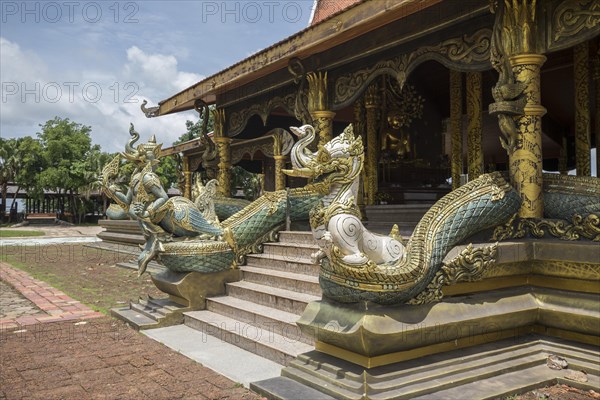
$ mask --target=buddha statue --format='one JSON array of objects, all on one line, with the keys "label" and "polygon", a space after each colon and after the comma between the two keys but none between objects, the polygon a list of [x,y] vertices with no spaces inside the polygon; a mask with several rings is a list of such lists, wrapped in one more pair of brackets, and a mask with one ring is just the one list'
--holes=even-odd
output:
[{"label": "buddha statue", "polygon": [[387,128],[383,133],[381,139],[381,148],[382,154],[386,155],[388,159],[395,159],[404,160],[410,158],[411,148],[411,143],[410,134],[405,129],[407,126],[406,116],[402,114],[399,110],[391,110],[387,116]]}]

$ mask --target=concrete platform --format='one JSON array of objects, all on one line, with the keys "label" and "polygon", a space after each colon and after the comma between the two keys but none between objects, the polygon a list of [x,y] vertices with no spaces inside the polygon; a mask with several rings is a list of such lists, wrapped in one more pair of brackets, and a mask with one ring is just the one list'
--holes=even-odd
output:
[{"label": "concrete platform", "polygon": [[184,325],[142,331],[145,335],[156,340],[174,350],[225,376],[234,381],[241,383],[248,388],[251,382],[269,379],[280,376],[282,366],[212,336]]}]

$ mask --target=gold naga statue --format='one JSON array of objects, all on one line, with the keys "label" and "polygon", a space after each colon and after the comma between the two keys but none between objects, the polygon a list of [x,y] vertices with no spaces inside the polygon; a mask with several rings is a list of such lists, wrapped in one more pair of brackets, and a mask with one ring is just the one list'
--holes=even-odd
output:
[{"label": "gold naga statue", "polygon": [[[161,150],[161,144],[157,144],[154,135],[146,144],[139,144],[136,149],[132,146],[139,140],[139,134],[131,123],[130,130],[131,140],[125,145],[125,152],[119,154],[108,164],[104,168],[102,174],[102,184],[103,192],[119,206],[133,219],[138,221],[147,240],[146,245],[138,259],[140,275],[144,272],[148,263],[154,258],[160,249],[160,241],[166,241],[170,236],[187,237],[217,238],[223,235],[223,230],[217,220],[208,221],[193,201],[181,196],[169,198],[155,171],[158,164]],[[134,163],[136,168],[132,174],[128,187],[124,192],[116,185],[109,183],[110,179],[118,174],[120,163],[122,158]]]}]

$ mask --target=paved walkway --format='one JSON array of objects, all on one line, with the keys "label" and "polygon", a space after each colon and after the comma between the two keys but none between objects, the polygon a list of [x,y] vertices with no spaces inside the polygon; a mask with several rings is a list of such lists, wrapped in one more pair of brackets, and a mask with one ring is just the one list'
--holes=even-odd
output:
[{"label": "paved walkway", "polygon": [[0,228],[4,231],[32,231],[32,230],[45,232],[45,235],[37,238],[52,237],[74,237],[95,236],[104,229],[99,226],[62,226],[58,225],[54,226],[44,226],[30,225],[17,228]]},{"label": "paved walkway", "polygon": [[42,311],[33,304],[33,303],[24,297],[17,291],[9,285],[2,281],[0,281],[0,320],[13,319],[23,316],[37,314]]},{"label": "paved walkway", "polygon": [[0,262],[0,280],[6,282],[31,302],[39,311],[35,313],[30,310],[20,315],[16,313],[11,313],[12,308],[7,308],[17,303],[20,297],[17,292],[14,296],[3,296],[1,306],[3,315],[6,314],[6,318],[0,319],[0,330],[12,329],[23,326],[44,322],[51,322],[96,318],[104,315],[95,311],[66,295],[61,291],[54,288],[46,283],[33,278],[25,272],[12,267],[6,263]]}]

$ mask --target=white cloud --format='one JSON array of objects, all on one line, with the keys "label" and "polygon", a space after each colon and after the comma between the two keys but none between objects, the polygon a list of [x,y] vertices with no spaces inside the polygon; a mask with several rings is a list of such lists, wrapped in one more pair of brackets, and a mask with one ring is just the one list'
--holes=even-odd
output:
[{"label": "white cloud", "polygon": [[115,68],[109,71],[99,70],[91,68],[78,71],[56,68],[52,69],[34,52],[22,49],[17,43],[0,37],[0,79],[2,83],[1,115],[0,136],[5,137],[34,136],[39,129],[38,125],[56,116],[67,117],[76,122],[91,126],[93,142],[101,145],[104,151],[121,151],[128,138],[129,122],[134,124],[145,141],[152,133],[167,146],[184,132],[186,119],[196,120],[196,113],[184,113],[149,119],[144,116],[140,109],[141,102],[145,99],[153,105],[202,79],[200,75],[179,70],[176,57],[171,55],[147,53],[135,46],[129,47],[121,62],[114,60]]}]

